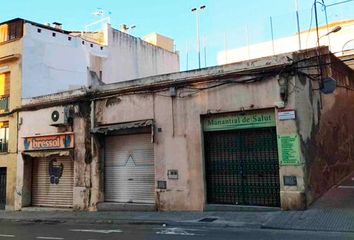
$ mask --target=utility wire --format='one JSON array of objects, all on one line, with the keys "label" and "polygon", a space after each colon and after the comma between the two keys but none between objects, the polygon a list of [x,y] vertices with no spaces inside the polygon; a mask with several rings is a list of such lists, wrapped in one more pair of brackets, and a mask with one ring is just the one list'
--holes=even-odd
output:
[{"label": "utility wire", "polygon": [[347,0],[345,1],[339,2],[331,4],[326,5],[326,7],[329,7],[342,4],[354,1],[354,0]]}]

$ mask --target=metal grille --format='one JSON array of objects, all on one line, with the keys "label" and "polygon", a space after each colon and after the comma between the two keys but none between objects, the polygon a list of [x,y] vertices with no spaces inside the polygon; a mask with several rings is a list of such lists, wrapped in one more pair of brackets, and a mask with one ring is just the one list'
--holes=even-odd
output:
[{"label": "metal grille", "polygon": [[0,168],[0,209],[5,209],[6,201],[6,168]]},{"label": "metal grille", "polygon": [[260,128],[256,129],[251,129],[227,131],[209,132],[205,132],[205,150],[207,193],[207,202],[215,204],[233,204],[242,205],[271,206],[276,207],[280,206],[279,164],[278,159],[276,132],[275,128]]}]

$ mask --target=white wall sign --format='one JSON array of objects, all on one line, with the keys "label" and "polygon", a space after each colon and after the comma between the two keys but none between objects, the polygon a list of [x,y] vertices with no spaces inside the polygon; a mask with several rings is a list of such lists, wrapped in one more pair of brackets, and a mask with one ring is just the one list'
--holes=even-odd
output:
[{"label": "white wall sign", "polygon": [[294,119],[296,118],[295,111],[296,110],[281,110],[283,111],[279,111],[278,114],[278,119],[281,120],[289,120]]}]

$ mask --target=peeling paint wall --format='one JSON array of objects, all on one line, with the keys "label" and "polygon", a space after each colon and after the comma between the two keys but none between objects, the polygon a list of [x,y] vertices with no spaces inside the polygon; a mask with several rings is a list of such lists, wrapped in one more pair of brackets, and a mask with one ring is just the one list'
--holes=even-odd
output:
[{"label": "peeling paint wall", "polygon": [[[76,103],[78,105],[72,106],[75,110],[73,117],[73,124],[65,127],[58,127],[50,126],[51,112],[59,107],[53,107],[30,111],[20,112],[19,115],[22,123],[19,127],[19,139],[18,148],[19,150],[17,162],[17,183],[16,188],[18,193],[16,197],[16,209],[31,205],[31,181],[32,177],[31,162],[37,160],[34,158],[31,159],[23,157],[22,153],[24,150],[23,143],[21,139],[26,136],[52,134],[69,131],[73,131],[75,135],[75,144],[73,160],[74,165],[73,208],[79,210],[85,210],[90,207],[91,189],[92,185],[91,168],[92,159],[91,152],[90,125],[90,111],[91,111],[89,103]],[[47,150],[41,150],[45,152]]]},{"label": "peeling paint wall", "polygon": [[[312,80],[304,74],[317,75],[317,63],[316,50],[294,53],[291,57],[294,61],[306,58],[310,60],[301,60],[298,66],[305,74],[299,73],[295,75],[287,73],[265,81],[249,84],[227,85],[200,92],[192,96],[188,96],[188,90],[182,88],[178,89],[177,97],[169,97],[169,91],[153,94],[139,94],[123,95],[97,101],[96,112],[97,124],[103,125],[149,119],[155,120],[154,148],[155,154],[155,180],[167,180],[167,190],[156,190],[156,201],[160,210],[203,210],[205,201],[203,146],[203,134],[200,120],[202,115],[256,109],[273,109],[277,117],[278,109],[273,107],[281,100],[279,95],[281,82],[286,80],[288,88],[288,101],[285,109],[294,109],[296,113],[296,118],[292,120],[281,121],[276,117],[277,135],[290,134],[297,134],[301,137],[300,146],[300,164],[289,166],[280,166],[280,185],[281,205],[282,209],[303,209],[335,183],[339,181],[354,168],[352,147],[354,133],[351,124],[353,120],[353,92],[339,87],[333,94],[319,95],[319,81]],[[324,75],[328,74],[335,77],[342,76],[341,84],[349,84],[354,75],[341,63],[334,67],[335,60],[332,64],[332,69],[324,68]],[[288,186],[284,184],[283,176],[296,176],[297,186]],[[178,180],[167,179],[167,169],[177,169],[180,175]],[[320,53],[328,56],[328,50],[322,49]],[[254,61],[262,66],[261,59]],[[198,84],[197,87],[205,87],[208,85]],[[324,57],[323,61],[328,61],[328,57]],[[188,77],[181,72],[181,77]],[[151,84],[147,78],[147,84]]]},{"label": "peeling paint wall", "polygon": [[[279,85],[275,78],[256,83],[227,85],[201,92],[191,97],[177,98],[168,97],[168,92],[161,92],[157,94],[142,94],[118,96],[119,101],[114,101],[114,104],[107,106],[107,99],[96,101],[96,113],[97,124],[109,124],[133,121],[144,119],[154,119],[155,123],[154,148],[155,158],[155,180],[167,180],[167,190],[158,190],[156,194],[156,201],[160,210],[168,211],[189,210],[203,210],[205,202],[204,173],[203,157],[201,115],[234,111],[269,108],[274,109],[274,104],[280,101],[279,94]],[[176,169],[180,172],[178,180],[167,179],[167,169]],[[186,93],[187,89],[180,89],[177,95],[182,92]]]},{"label": "peeling paint wall", "polygon": [[[158,209],[163,211],[204,210],[206,202],[203,138],[201,119],[204,115],[263,109],[267,109],[275,113],[277,134],[297,134],[301,137],[300,164],[279,167],[281,205],[282,209],[300,209],[304,208],[347,174],[354,169],[353,142],[354,130],[352,126],[354,105],[353,91],[340,87],[332,94],[320,95],[318,90],[319,84],[318,80],[311,80],[306,74],[318,74],[316,68],[301,68],[305,74],[285,71],[273,77],[250,83],[242,83],[228,84],[208,89],[212,83],[196,83],[188,88],[177,85],[177,97],[171,97],[167,86],[160,91],[148,92],[152,85],[166,83],[177,84],[183,80],[196,78],[200,80],[213,74],[233,73],[249,68],[269,66],[273,64],[288,63],[287,56],[266,58],[243,63],[190,72],[163,75],[103,86],[99,90],[103,91],[101,96],[97,95],[93,109],[89,102],[76,103],[73,127],[76,139],[74,159],[75,163],[74,186],[74,208],[95,210],[98,203],[104,201],[104,136],[94,136],[89,133],[92,127],[150,119],[154,120],[155,181],[167,181],[167,190],[156,190],[155,196]],[[52,133],[59,130],[48,125],[50,113],[53,108],[47,108],[38,111],[20,112],[23,122],[20,128],[19,137],[27,135]],[[354,85],[354,72],[332,58],[331,68],[325,68],[324,73],[336,78],[341,85]],[[28,200],[28,183],[25,178],[31,175],[24,171],[26,163],[19,154],[17,163],[18,167],[17,190],[22,199],[18,206],[24,206]],[[283,81],[287,84],[288,98],[286,108],[296,110],[296,119],[282,121],[278,119],[278,105],[282,100],[280,95]],[[67,99],[85,93],[81,91],[74,91],[33,99],[27,103],[32,104],[46,103],[63,98]],[[308,57],[310,61],[300,61],[298,67],[317,66],[316,50],[310,52],[296,53],[290,56],[294,61]],[[286,186],[283,181],[283,176],[296,176],[297,186]],[[127,93],[127,88],[142,85],[147,87],[144,92]],[[179,176],[177,180],[168,179],[167,172],[170,168],[178,170]],[[117,89],[124,90],[123,94],[114,95],[112,91]],[[206,89],[192,95],[194,87]],[[93,123],[89,117],[94,117]],[[19,144],[20,152],[23,147]],[[328,63],[328,58],[323,58]],[[214,84],[219,80],[214,79]],[[42,118],[48,115],[48,119]]]},{"label": "peeling paint wall", "polygon": [[[344,177],[354,170],[354,129],[352,124],[354,120],[354,92],[348,89],[337,87],[334,93],[328,94],[319,93],[319,81],[312,80],[304,76],[300,76],[296,84],[300,89],[297,95],[296,104],[303,106],[298,113],[299,118],[297,122],[300,136],[302,137],[302,150],[306,165],[305,171],[307,194],[307,205],[309,205],[334,185],[339,183]],[[353,72],[336,58],[324,57],[324,61],[330,64],[324,70],[324,74],[334,77],[337,81],[337,85],[346,85],[350,87],[354,86]],[[312,68],[312,73],[309,69],[306,74],[317,74],[317,70]],[[317,64],[317,58],[314,58],[313,64]],[[325,54],[328,52],[323,52],[320,54]]]}]

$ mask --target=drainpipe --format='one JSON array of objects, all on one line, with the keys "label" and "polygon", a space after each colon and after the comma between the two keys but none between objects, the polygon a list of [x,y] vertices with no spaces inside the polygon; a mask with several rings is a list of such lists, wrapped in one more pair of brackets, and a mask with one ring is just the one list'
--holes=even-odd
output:
[{"label": "drainpipe", "polygon": [[94,163],[94,137],[91,133],[91,130],[94,128],[95,124],[95,100],[91,100],[90,118],[90,126],[91,144],[91,158],[92,156],[91,165],[91,171],[90,178],[91,186],[89,197],[89,201],[88,205],[89,209],[91,208],[92,198],[92,192],[93,188],[92,179],[95,174],[94,173],[94,169],[96,169],[92,166]]}]

